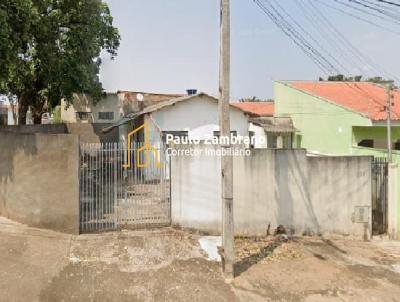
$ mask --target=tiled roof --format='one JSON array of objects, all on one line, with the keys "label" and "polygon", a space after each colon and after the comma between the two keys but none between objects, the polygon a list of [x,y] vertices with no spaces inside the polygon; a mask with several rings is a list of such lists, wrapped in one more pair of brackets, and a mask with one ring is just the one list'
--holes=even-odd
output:
[{"label": "tiled roof", "polygon": [[[387,93],[385,87],[377,84],[365,82],[326,82],[320,81],[316,82],[294,81],[289,81],[287,82],[282,82],[292,87],[312,95],[314,95],[341,106],[364,115],[372,120],[376,121],[387,120],[387,115],[385,109],[387,98]],[[393,98],[392,105],[392,120],[400,120],[400,92],[396,90],[397,91],[392,91]]]},{"label": "tiled roof", "polygon": [[258,117],[265,116],[273,116],[274,114],[274,102],[240,102],[236,103],[232,103],[232,105],[238,108],[252,116]]},{"label": "tiled roof", "polygon": [[[183,96],[177,98],[173,98],[167,101],[159,102],[155,105],[149,106],[138,112],[131,113],[126,116],[116,123],[108,127],[102,129],[102,133],[106,133],[112,130],[113,128],[118,127],[129,122],[130,121],[134,120],[139,116],[157,111],[163,109],[163,108],[172,106],[178,103],[190,100],[196,98],[202,99],[206,98],[218,104],[218,99],[212,96],[202,92],[196,94]],[[196,112],[190,112],[195,116]],[[233,107],[234,107],[233,104],[229,104]],[[240,109],[235,107],[235,110]]]},{"label": "tiled roof", "polygon": [[296,132],[296,128],[293,125],[292,119],[289,117],[258,117],[254,118],[250,118],[249,120],[250,122],[259,126],[263,127],[266,132],[279,133],[292,133]]}]

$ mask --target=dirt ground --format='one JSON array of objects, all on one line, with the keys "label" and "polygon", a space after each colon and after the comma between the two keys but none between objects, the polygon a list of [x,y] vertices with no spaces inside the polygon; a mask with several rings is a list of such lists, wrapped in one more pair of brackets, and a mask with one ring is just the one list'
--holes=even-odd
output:
[{"label": "dirt ground", "polygon": [[297,238],[284,242],[273,237],[252,239],[239,237],[236,241],[237,253],[237,275],[233,282],[226,283],[220,271],[220,264],[207,260],[198,243],[200,236],[169,228],[147,231],[124,231],[99,234],[73,236],[28,227],[0,218],[0,301],[191,301],[388,301],[400,301],[400,242],[377,240],[369,242],[342,240],[326,240],[310,237]]}]

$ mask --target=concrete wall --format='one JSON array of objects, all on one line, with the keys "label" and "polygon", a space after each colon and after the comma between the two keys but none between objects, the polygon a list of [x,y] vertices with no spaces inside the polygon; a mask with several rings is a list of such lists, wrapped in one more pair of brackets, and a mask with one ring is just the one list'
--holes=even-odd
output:
[{"label": "concrete wall", "polygon": [[33,125],[4,126],[0,126],[0,133],[28,134],[73,134],[79,136],[80,142],[87,143],[114,142],[119,142],[119,135],[118,128],[114,128],[111,132],[105,134],[100,131],[111,124],[105,123],[83,124],[74,124],[55,124]]},{"label": "concrete wall", "polygon": [[[400,241],[400,186],[398,182],[400,178],[400,150],[392,150],[392,156],[393,166],[389,170],[388,190],[389,194],[389,198],[388,217],[390,224],[388,227],[388,231],[391,238],[396,238]],[[357,155],[368,155],[376,157],[387,157],[387,150],[383,149],[367,148],[365,147],[353,146],[352,150],[352,154]]]},{"label": "concrete wall", "polygon": [[400,240],[400,235],[398,223],[399,217],[398,213],[399,211],[399,187],[400,187],[398,183],[399,179],[398,175],[399,173],[399,168],[398,164],[390,164],[388,168],[388,234],[390,239],[395,239]]},{"label": "concrete wall", "polygon": [[[355,206],[368,206],[370,216],[371,194],[371,157],[308,157],[303,149],[294,150],[258,149],[251,151],[251,156],[234,157],[234,207],[235,233],[239,235],[264,235],[270,225],[271,233],[280,224],[292,229],[295,233],[328,234],[350,235],[362,238],[370,236],[371,226],[353,222]],[[221,222],[220,179],[220,158],[201,155],[199,156],[182,156],[172,157],[171,173],[172,189],[172,220],[174,224],[211,233],[219,233]],[[195,149],[201,149],[205,146],[194,146]]]},{"label": "concrete wall", "polygon": [[77,136],[68,134],[26,134],[0,133],[0,215],[23,223],[31,226],[51,229],[63,232],[77,234],[79,230],[79,141]]}]

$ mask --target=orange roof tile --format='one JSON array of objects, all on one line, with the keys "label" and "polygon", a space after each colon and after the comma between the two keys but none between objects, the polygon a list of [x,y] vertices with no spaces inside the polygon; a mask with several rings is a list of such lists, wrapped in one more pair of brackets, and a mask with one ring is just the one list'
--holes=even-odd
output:
[{"label": "orange roof tile", "polygon": [[[294,88],[313,95],[317,96],[359,113],[365,115],[372,120],[376,121],[385,120],[388,118],[385,110],[387,99],[386,87],[374,83],[364,82],[314,82],[294,81],[284,82]],[[400,92],[396,90],[393,90],[392,95],[393,95],[392,118],[394,120],[400,120]]]},{"label": "orange roof tile", "polygon": [[239,102],[237,103],[232,103],[232,105],[253,116],[263,117],[268,116],[273,116],[274,114],[274,102]]}]

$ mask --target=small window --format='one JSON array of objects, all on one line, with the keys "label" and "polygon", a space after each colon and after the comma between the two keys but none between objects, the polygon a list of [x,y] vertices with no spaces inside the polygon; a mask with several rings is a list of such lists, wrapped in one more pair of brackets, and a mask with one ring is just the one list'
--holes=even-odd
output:
[{"label": "small window", "polygon": [[287,149],[291,149],[293,146],[293,141],[292,134],[287,134],[282,136],[283,141],[283,145],[282,148]]},{"label": "small window", "polygon": [[253,143],[254,142],[255,132],[253,131],[249,131],[250,146],[248,147],[253,148],[255,147]]},{"label": "small window", "polygon": [[396,150],[400,150],[400,140],[397,140],[394,145],[394,149]]},{"label": "small window", "polygon": [[[219,137],[220,135],[220,131],[213,131],[213,136],[215,137]],[[233,137],[237,137],[237,131],[232,131],[230,132]]]},{"label": "small window", "polygon": [[8,116],[3,114],[0,114],[0,126],[7,126],[8,124]]},{"label": "small window", "polygon": [[76,118],[79,120],[88,120],[89,118],[89,114],[90,116],[91,112],[76,112]]},{"label": "small window", "polygon": [[99,112],[98,114],[98,118],[104,120],[113,120],[114,118],[114,112]]},{"label": "small window", "polygon": [[374,147],[374,141],[371,139],[365,139],[361,141],[358,144],[358,146],[372,148]]},{"label": "small window", "polygon": [[277,148],[277,135],[268,133],[267,136],[267,147],[270,148]]}]

